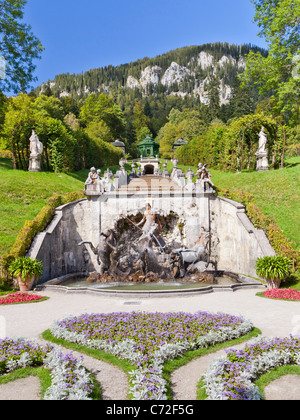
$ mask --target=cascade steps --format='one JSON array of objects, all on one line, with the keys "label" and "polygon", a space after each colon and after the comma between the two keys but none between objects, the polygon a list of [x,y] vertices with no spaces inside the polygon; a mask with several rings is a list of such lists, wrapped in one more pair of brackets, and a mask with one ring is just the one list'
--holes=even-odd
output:
[{"label": "cascade steps", "polygon": [[137,178],[133,178],[128,185],[123,186],[117,190],[120,192],[124,191],[131,192],[136,192],[140,191],[144,192],[157,191],[179,191],[182,189],[171,180],[167,178],[158,177],[152,176],[146,176],[148,175]]}]

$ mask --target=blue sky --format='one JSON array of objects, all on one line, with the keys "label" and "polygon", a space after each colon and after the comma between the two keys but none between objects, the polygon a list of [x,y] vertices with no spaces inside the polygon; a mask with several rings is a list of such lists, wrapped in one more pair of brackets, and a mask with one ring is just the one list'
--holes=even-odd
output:
[{"label": "blue sky", "polygon": [[213,42],[228,42],[232,44],[250,43],[266,48],[264,41],[257,36],[259,29],[253,21],[254,7],[250,0],[109,0],[28,0],[25,10],[25,21],[32,26],[33,32],[40,40],[45,48],[41,60],[37,61],[36,75],[38,79],[37,85],[52,79],[59,73],[78,73],[94,68],[124,64],[145,57],[154,57],[176,48]]}]

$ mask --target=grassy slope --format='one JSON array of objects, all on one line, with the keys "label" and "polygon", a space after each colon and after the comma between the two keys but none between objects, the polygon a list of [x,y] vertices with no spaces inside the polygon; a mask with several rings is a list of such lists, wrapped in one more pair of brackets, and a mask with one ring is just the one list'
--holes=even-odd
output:
[{"label": "grassy slope", "polygon": [[[300,249],[300,213],[299,209],[300,199],[300,157],[295,157],[287,160],[283,170],[270,171],[264,172],[246,171],[242,173],[235,173],[223,172],[216,170],[209,170],[213,177],[214,184],[219,187],[243,191],[254,194],[256,203],[266,216],[272,216],[283,231],[285,235],[293,244],[295,248]],[[169,163],[167,169],[170,171],[173,165]],[[186,166],[181,166],[184,172],[189,168]],[[196,174],[197,168],[192,168]]]},{"label": "grassy slope", "polygon": [[[13,244],[18,231],[22,228],[25,221],[33,219],[45,204],[47,199],[55,193],[60,194],[68,192],[82,190],[88,171],[82,171],[74,174],[32,173],[21,171],[13,171],[11,161],[0,158],[0,256],[7,252]],[[288,161],[288,165],[284,170],[272,171],[261,173],[252,172],[239,174],[226,173],[212,170],[213,182],[220,187],[234,189],[238,189],[253,193],[259,206],[265,214],[273,216],[288,238],[294,242],[295,246],[299,247],[300,243],[299,234],[299,200],[300,158],[293,158]]]},{"label": "grassy slope", "polygon": [[31,173],[23,171],[16,171],[12,170],[11,162],[6,159],[0,159],[0,255],[6,253],[14,243],[17,233],[23,226],[25,221],[33,219],[45,204],[47,199],[55,194],[61,194],[72,191],[78,191],[83,189],[83,182],[67,174],[57,175],[53,173]]},{"label": "grassy slope", "polygon": [[296,248],[300,248],[300,213],[299,209],[300,199],[300,157],[292,158],[287,161],[286,166],[283,170],[260,172],[226,173],[218,171],[211,171],[214,183],[220,187],[245,191],[251,193],[255,196],[256,203],[266,216],[272,216],[283,231],[286,237],[291,240]]}]

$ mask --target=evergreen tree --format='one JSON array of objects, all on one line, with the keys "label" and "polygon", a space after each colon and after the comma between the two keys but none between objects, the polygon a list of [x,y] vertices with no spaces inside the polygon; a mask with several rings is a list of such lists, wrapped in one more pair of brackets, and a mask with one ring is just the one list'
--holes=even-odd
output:
[{"label": "evergreen tree", "polygon": [[220,105],[219,84],[219,80],[214,76],[209,83],[207,92],[209,101],[209,108],[211,120],[214,120],[215,118],[219,118],[220,114]]},{"label": "evergreen tree", "polygon": [[256,101],[258,96],[254,90],[247,86],[242,86],[240,80],[236,79],[233,86],[232,97],[230,101],[230,106],[231,114],[229,118],[239,118],[244,115],[252,114],[255,110]]}]

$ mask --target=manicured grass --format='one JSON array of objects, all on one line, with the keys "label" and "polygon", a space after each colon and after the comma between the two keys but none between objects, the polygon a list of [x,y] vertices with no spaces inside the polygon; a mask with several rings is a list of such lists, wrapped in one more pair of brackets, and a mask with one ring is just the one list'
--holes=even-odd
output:
[{"label": "manicured grass", "polygon": [[259,388],[260,391],[262,395],[262,399],[265,399],[265,388],[274,381],[281,378],[282,377],[288,375],[300,375],[300,366],[290,365],[286,366],[281,366],[261,376],[255,383]]},{"label": "manicured grass", "polygon": [[18,232],[23,226],[26,220],[32,220],[40,211],[45,204],[47,199],[56,194],[63,194],[69,192],[82,190],[84,185],[82,181],[67,174],[58,175],[50,172],[33,173],[22,171],[14,171],[8,159],[0,158],[0,255],[8,253],[14,242]]},{"label": "manicured grass", "polygon": [[175,359],[170,361],[166,362],[164,366],[164,378],[167,382],[168,392],[168,399],[172,399],[171,378],[171,374],[181,367],[186,365],[192,361],[209,354],[211,354],[224,349],[236,346],[262,334],[261,330],[254,328],[250,333],[237,339],[218,344],[217,345],[188,352],[181,357]]},{"label": "manicured grass", "polygon": [[35,377],[39,378],[40,382],[40,395],[41,399],[42,399],[46,391],[51,385],[51,375],[50,371],[44,368],[22,368],[24,369],[19,369],[9,374],[0,377],[0,385],[4,385],[10,382],[12,382],[30,377]]},{"label": "manicured grass", "polygon": [[1,278],[0,280],[0,299],[3,296],[7,295],[7,294],[16,292],[16,290],[11,288],[12,287],[8,284],[1,284]]},{"label": "manicured grass", "polygon": [[104,361],[123,370],[124,373],[128,374],[134,367],[132,364],[125,360],[118,359],[118,358],[110,354],[105,353],[97,350],[88,348],[77,344],[71,343],[65,340],[56,338],[51,334],[50,330],[46,330],[46,331],[42,333],[42,338],[45,340],[66,348],[75,351],[86,354],[86,355],[94,358],[100,360]]},{"label": "manicured grass", "polygon": [[213,182],[219,187],[248,192],[254,195],[256,204],[266,216],[272,216],[283,231],[285,235],[293,244],[296,249],[300,249],[300,214],[299,210],[300,198],[300,157],[287,159],[285,169],[272,170],[265,172],[256,172],[228,173],[212,170]]}]

